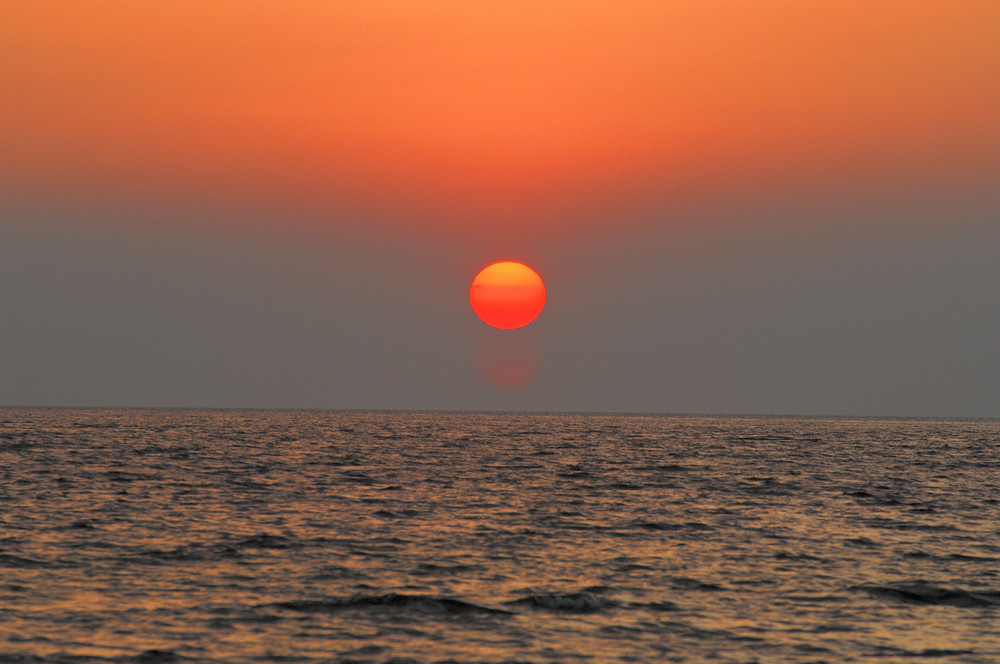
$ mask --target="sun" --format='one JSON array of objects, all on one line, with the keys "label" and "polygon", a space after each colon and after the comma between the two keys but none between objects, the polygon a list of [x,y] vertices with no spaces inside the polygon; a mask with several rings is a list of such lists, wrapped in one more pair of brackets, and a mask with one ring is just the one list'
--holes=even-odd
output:
[{"label": "sun", "polygon": [[513,329],[523,327],[532,322],[543,310],[546,300],[546,291],[543,281],[535,271],[523,263],[508,261],[502,261],[487,266],[478,273],[472,283],[469,295],[471,305],[476,314],[488,325],[501,329]]}]

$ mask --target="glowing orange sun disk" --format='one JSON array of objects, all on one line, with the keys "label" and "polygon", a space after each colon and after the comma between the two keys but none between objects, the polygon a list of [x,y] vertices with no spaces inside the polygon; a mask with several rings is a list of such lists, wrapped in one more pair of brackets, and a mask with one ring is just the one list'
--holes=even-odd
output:
[{"label": "glowing orange sun disk", "polygon": [[503,261],[489,265],[477,274],[471,285],[469,297],[471,305],[476,314],[488,325],[502,329],[514,329],[528,325],[539,315],[544,307],[546,299],[545,285],[539,275],[529,267],[519,262]]}]

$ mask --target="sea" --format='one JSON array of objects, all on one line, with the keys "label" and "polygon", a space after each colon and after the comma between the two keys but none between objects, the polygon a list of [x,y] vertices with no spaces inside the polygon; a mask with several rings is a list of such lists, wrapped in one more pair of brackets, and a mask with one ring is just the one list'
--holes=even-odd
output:
[{"label": "sea", "polygon": [[0,663],[172,662],[509,663],[588,662],[844,663],[1000,662],[1000,420],[967,420],[414,412],[4,408],[0,410]]}]

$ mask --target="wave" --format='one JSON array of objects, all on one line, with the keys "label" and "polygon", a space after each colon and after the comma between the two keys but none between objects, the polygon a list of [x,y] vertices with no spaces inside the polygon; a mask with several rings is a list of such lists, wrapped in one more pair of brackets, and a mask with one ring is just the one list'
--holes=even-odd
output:
[{"label": "wave", "polygon": [[297,539],[265,533],[261,533],[254,535],[233,540],[226,539],[218,542],[193,542],[170,549],[142,549],[121,557],[124,561],[150,564],[211,561],[245,557],[244,550],[281,550],[297,548],[303,546],[303,542]]},{"label": "wave", "polygon": [[51,565],[46,561],[0,552],[0,567],[25,568],[31,568],[48,567]]},{"label": "wave", "polygon": [[388,593],[380,595],[357,595],[347,598],[331,598],[294,600],[269,604],[269,606],[306,613],[328,613],[356,609],[395,609],[430,614],[455,615],[510,615],[509,611],[481,606],[455,598]]},{"label": "wave", "polygon": [[644,603],[631,603],[628,605],[632,608],[642,608],[654,611],[677,611],[681,608],[676,604],[672,602],[663,600]]},{"label": "wave", "polygon": [[722,586],[714,583],[699,581],[701,580],[685,577],[671,577],[670,580],[672,587],[679,590],[717,591],[725,590]]},{"label": "wave", "polygon": [[935,586],[922,581],[909,583],[888,585],[865,585],[853,586],[851,590],[863,591],[875,596],[899,600],[910,604],[931,605],[943,605],[967,608],[984,607],[1000,607],[1000,591],[971,591],[954,588],[947,588]]},{"label": "wave", "polygon": [[975,654],[975,650],[963,649],[938,649],[934,648],[916,652],[907,652],[905,656],[935,658],[950,657],[957,655],[964,655]]},{"label": "wave", "polygon": [[[142,550],[121,558],[127,562],[131,562],[151,564],[181,562],[199,562],[213,558],[210,551],[196,545],[187,545],[168,550],[154,549]],[[234,549],[228,557],[235,557],[237,553]]]},{"label": "wave", "polygon": [[[184,661],[191,661],[172,650],[158,649],[151,649],[132,654],[120,654],[108,656],[100,656],[95,654],[85,655],[74,655],[62,653],[56,653],[46,656],[28,653],[6,652],[0,653],[0,661],[4,664],[66,664],[71,662],[75,664],[171,664]],[[131,649],[125,647],[111,646],[96,646],[101,649],[127,651]],[[72,645],[87,646],[87,643],[77,643]]]},{"label": "wave", "polygon": [[632,521],[630,526],[647,530],[663,531],[686,530],[713,530],[713,526],[700,522],[692,521],[680,523],[672,522],[662,522],[643,520]]},{"label": "wave", "polygon": [[299,546],[300,542],[281,535],[275,535],[267,533],[259,533],[259,534],[241,539],[234,543],[237,547],[267,549],[285,549]]},{"label": "wave", "polygon": [[595,612],[608,608],[618,606],[618,602],[585,592],[577,593],[553,594],[533,594],[514,600],[506,602],[506,604],[562,612],[584,613]]},{"label": "wave", "polygon": [[409,509],[405,509],[398,511],[394,511],[386,509],[380,509],[373,513],[377,517],[385,519],[399,519],[410,518],[421,515],[420,510]]},{"label": "wave", "polygon": [[180,661],[177,653],[172,650],[152,649],[143,652],[133,658],[133,661],[139,664],[165,664]]}]

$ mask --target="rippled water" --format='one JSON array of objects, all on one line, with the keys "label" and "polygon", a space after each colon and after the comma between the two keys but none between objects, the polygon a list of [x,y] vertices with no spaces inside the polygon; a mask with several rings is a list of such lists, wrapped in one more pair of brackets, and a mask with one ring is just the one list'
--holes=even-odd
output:
[{"label": "rippled water", "polygon": [[1000,509],[998,505],[1000,421],[964,421],[335,412],[7,409],[0,410],[0,661],[552,662],[832,662],[1000,662]]}]

